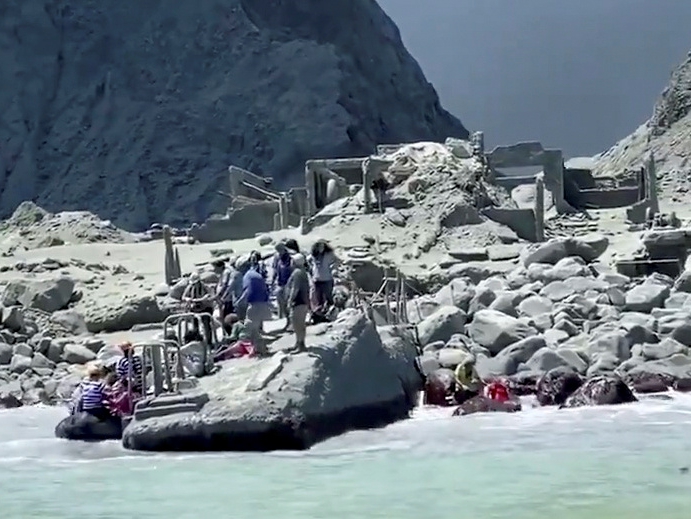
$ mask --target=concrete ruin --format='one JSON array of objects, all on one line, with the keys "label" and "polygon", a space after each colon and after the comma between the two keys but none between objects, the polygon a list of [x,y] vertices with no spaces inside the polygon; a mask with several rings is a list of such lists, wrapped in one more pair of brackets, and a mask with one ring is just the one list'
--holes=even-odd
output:
[{"label": "concrete ruin", "polygon": [[226,215],[214,215],[201,224],[192,226],[190,234],[197,242],[214,242],[249,238],[261,233],[286,228],[290,225],[297,225],[304,205],[304,191],[294,190],[287,192],[279,192],[271,188],[272,180],[268,177],[263,177],[231,165],[228,170],[229,182],[229,192],[218,192],[229,200]]},{"label": "concrete ruin", "polygon": [[688,256],[688,252],[691,247],[691,228],[662,228],[649,231],[642,236],[640,250],[631,258],[617,261],[616,266],[618,272],[633,278],[646,276],[656,273],[667,275],[674,279],[680,275],[684,270]]}]

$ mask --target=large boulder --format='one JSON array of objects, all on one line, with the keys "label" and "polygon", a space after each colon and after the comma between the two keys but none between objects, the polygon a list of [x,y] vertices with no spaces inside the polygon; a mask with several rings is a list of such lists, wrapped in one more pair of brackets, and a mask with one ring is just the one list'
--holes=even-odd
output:
[{"label": "large boulder", "polygon": [[579,257],[587,263],[591,262],[598,258],[604,251],[607,247],[603,241],[590,243],[574,238],[556,238],[548,241],[537,246],[526,254],[523,259],[523,264],[527,267],[534,263],[539,263],[555,265],[562,259],[572,256]]},{"label": "large boulder", "polygon": [[323,327],[324,334],[308,336],[308,352],[289,355],[278,353],[267,359],[237,359],[224,363],[219,373],[200,379],[200,389],[208,394],[209,401],[197,412],[135,418],[124,432],[124,446],[131,449],[152,451],[183,450],[192,451],[306,449],[317,442],[352,429],[376,427],[406,417],[416,402],[415,395],[422,385],[409,383],[401,372],[402,361],[414,366],[416,351],[406,346],[394,356],[390,353],[394,340],[385,347],[376,329],[361,312],[346,309],[334,323]]},{"label": "large boulder", "polygon": [[594,377],[589,379],[572,394],[564,403],[563,407],[570,408],[587,406],[610,405],[628,403],[637,401],[637,399],[629,387],[620,377],[613,375],[604,375]]},{"label": "large boulder", "polygon": [[667,298],[670,294],[670,288],[665,284],[652,280],[646,280],[645,282],[633,288],[626,293],[625,300],[625,306],[628,311],[647,313],[651,312],[655,308],[662,308]]},{"label": "large boulder", "polygon": [[459,308],[452,306],[443,306],[436,311],[420,323],[418,325],[418,334],[421,346],[425,346],[436,341],[447,341],[455,334],[463,332],[466,319],[466,314]]},{"label": "large boulder", "polygon": [[73,297],[75,283],[73,279],[64,276],[55,279],[43,280],[20,279],[9,282],[6,286],[3,294],[2,303],[5,306],[20,305],[29,308],[34,308],[48,312],[53,312],[65,308]]},{"label": "large boulder", "polygon": [[153,296],[144,295],[144,296],[127,297],[119,301],[103,306],[96,306],[85,309],[84,315],[88,332],[95,333],[111,332],[128,330],[136,325],[162,322],[170,313],[158,303],[157,299]]},{"label": "large boulder", "polygon": [[536,334],[536,330],[518,319],[494,310],[486,309],[475,313],[472,321],[468,326],[468,331],[471,338],[480,345],[488,349],[492,354],[496,355],[508,346],[528,337]]},{"label": "large boulder", "polygon": [[558,367],[553,369],[541,376],[536,385],[536,397],[541,406],[556,405],[561,405],[565,403],[568,397],[572,395],[583,383],[583,378],[572,369],[564,367]]}]

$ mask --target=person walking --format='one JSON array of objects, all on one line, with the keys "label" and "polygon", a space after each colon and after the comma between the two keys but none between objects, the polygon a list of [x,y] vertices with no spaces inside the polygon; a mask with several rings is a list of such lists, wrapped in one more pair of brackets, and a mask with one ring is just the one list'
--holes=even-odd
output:
[{"label": "person walking", "polygon": [[263,326],[264,322],[271,319],[271,312],[269,292],[266,281],[259,268],[257,263],[251,265],[243,277],[243,292],[241,298],[241,303],[246,304],[247,311],[245,320],[248,328],[250,330],[253,342],[258,355],[268,355],[268,350],[264,342],[263,335]]}]

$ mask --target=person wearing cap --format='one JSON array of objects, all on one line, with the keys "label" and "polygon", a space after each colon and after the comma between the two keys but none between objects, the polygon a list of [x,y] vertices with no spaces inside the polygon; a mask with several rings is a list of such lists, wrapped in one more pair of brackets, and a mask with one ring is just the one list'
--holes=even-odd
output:
[{"label": "person wearing cap", "polygon": [[275,294],[279,312],[278,318],[286,318],[286,324],[282,331],[288,330],[290,323],[290,318],[289,309],[287,305],[287,293],[286,288],[288,280],[293,270],[292,259],[289,251],[284,243],[279,242],[276,246],[276,252],[273,259],[272,266],[272,277],[271,286],[275,288]]},{"label": "person wearing cap", "polygon": [[293,269],[287,283],[287,305],[291,313],[291,321],[295,335],[295,349],[298,351],[305,351],[306,347],[305,341],[306,337],[307,316],[309,308],[310,291],[309,278],[306,269],[306,261],[304,255],[298,253],[292,256],[292,261]]}]

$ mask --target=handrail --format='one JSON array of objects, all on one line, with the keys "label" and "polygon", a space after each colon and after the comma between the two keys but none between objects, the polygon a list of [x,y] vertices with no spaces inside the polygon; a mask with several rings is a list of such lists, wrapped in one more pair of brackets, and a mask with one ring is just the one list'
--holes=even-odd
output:
[{"label": "handrail", "polygon": [[[148,356],[151,361],[154,377],[153,385],[154,391],[154,396],[159,396],[163,392],[163,386],[160,376],[164,375],[167,390],[164,392],[174,393],[174,381],[170,365],[171,357],[169,353],[171,348],[176,357],[177,375],[178,380],[184,380],[185,376],[180,351],[180,345],[171,340],[163,340],[159,341],[150,341],[135,343],[132,348],[128,350],[127,354],[128,362],[128,398],[132,407],[134,403],[132,388],[134,384],[133,357],[136,349],[142,349],[142,361],[144,364]],[[147,370],[142,368],[141,378],[142,396],[144,396],[148,393],[147,376]]]}]

